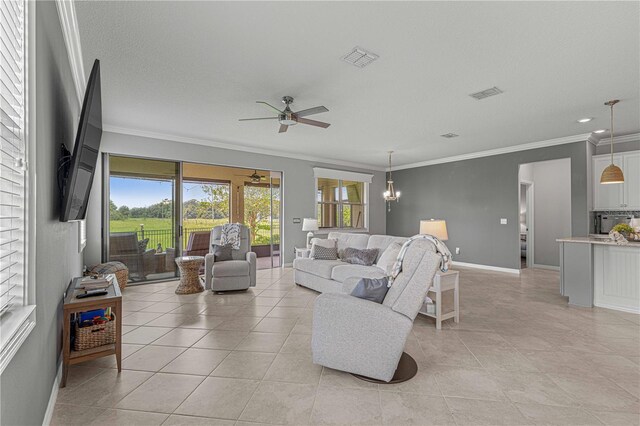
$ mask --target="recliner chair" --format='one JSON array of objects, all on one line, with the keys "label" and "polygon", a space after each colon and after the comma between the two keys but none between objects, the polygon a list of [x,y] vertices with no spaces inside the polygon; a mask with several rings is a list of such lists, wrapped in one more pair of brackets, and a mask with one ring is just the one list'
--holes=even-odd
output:
[{"label": "recliner chair", "polygon": [[[312,333],[312,348],[313,362],[323,366],[386,382],[391,381],[398,365],[415,318],[424,301],[442,259],[436,252],[434,244],[427,240],[416,240],[408,248],[404,258],[402,271],[395,279],[382,304],[373,302],[342,293],[323,293],[315,299]],[[346,282],[343,291],[349,292],[354,284]]]},{"label": "recliner chair", "polygon": [[241,225],[240,233],[241,241],[239,250],[232,250],[232,256],[233,260],[227,261],[215,261],[213,253],[213,246],[219,244],[222,232],[222,226],[217,226],[212,229],[211,234],[209,252],[205,257],[205,288],[217,292],[237,290],[245,290],[256,285],[256,254],[251,251],[250,240],[250,231],[248,227]]}]

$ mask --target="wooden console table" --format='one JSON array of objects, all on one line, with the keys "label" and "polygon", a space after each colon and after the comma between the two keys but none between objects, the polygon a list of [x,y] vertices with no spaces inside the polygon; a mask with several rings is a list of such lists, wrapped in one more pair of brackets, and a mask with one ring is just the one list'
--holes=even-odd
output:
[{"label": "wooden console table", "polygon": [[[79,299],[75,297],[85,290],[76,289],[76,285],[81,278],[73,279],[67,290],[63,306],[63,368],[61,386],[65,388],[69,366],[102,357],[112,355],[116,356],[118,371],[121,371],[122,313],[122,296],[114,274],[106,277],[111,281],[111,285],[107,288],[107,295]],[[115,343],[80,351],[71,350],[71,320],[73,314],[98,309],[105,309],[110,307],[115,310],[116,322],[116,339]]]}]

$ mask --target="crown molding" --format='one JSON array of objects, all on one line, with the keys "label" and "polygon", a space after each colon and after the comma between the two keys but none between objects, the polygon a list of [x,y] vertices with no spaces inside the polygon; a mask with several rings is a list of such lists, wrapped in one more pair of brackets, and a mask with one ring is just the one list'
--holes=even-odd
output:
[{"label": "crown molding", "polygon": [[266,155],[316,162],[375,171],[385,171],[386,168],[369,164],[338,160],[301,154],[289,153],[282,151],[240,145],[232,143],[219,141],[211,139],[205,139],[186,137],[177,135],[139,130],[104,124],[103,131],[133,136],[162,140],[200,145],[217,148]]},{"label": "crown molding", "polygon": [[392,167],[392,170],[401,170],[432,165],[472,159],[498,155],[515,152],[571,143],[580,142],[586,142],[592,134],[587,133],[577,135],[534,142],[495,149],[471,153],[431,160],[430,160]]},{"label": "crown molding", "polygon": [[78,24],[75,9],[74,2],[67,0],[56,0],[55,2],[67,51],[69,61],[72,75],[78,98],[80,105],[82,104],[86,82]]},{"label": "crown molding", "polygon": [[[640,133],[635,133],[626,135],[618,136],[614,136],[613,141],[614,144],[628,142],[633,142],[640,141]],[[595,138],[594,136],[595,144],[596,146],[600,146],[607,145],[611,142],[609,137]]]}]

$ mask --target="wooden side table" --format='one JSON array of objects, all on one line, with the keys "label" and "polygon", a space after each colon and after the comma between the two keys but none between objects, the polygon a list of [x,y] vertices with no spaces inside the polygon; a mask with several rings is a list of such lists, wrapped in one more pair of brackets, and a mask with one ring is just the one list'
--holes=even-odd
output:
[{"label": "wooden side table", "polygon": [[175,259],[175,262],[180,270],[181,275],[179,284],[175,291],[176,294],[190,294],[203,292],[205,290],[200,281],[199,274],[200,269],[204,263],[204,256],[183,256]]},{"label": "wooden side table", "polygon": [[311,249],[305,247],[303,248],[295,247],[295,257],[298,258],[309,258]]},{"label": "wooden side table", "polygon": [[[436,301],[435,299],[436,310],[435,314],[427,313],[425,303],[419,313],[436,319],[436,328],[440,331],[442,322],[447,319],[454,318],[455,323],[459,323],[459,271],[449,270],[445,272],[438,271],[434,277],[432,285],[428,291],[436,294]],[[454,291],[454,310],[444,314],[442,312],[442,292],[452,290]]]},{"label": "wooden side table", "polygon": [[[107,289],[107,295],[78,299],[77,295],[85,291],[81,289],[76,289],[76,285],[82,278],[74,278],[67,289],[66,296],[63,303],[63,368],[61,386],[65,388],[69,366],[98,358],[115,354],[119,373],[121,369],[122,314],[122,296],[114,274],[110,274],[105,277],[110,280],[111,284]],[[72,315],[82,312],[98,309],[105,309],[110,307],[115,310],[116,330],[116,339],[115,343],[79,351],[72,350],[70,336]]]}]

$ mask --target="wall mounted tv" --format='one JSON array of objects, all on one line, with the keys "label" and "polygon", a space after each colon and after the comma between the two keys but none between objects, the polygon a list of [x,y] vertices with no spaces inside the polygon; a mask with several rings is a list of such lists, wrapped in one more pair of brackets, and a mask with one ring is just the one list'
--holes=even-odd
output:
[{"label": "wall mounted tv", "polygon": [[93,65],[85,93],[72,156],[68,160],[69,167],[64,169],[61,187],[62,191],[61,195],[62,199],[60,218],[62,222],[84,220],[98,157],[102,133],[102,117],[100,71],[100,62],[97,58]]}]

